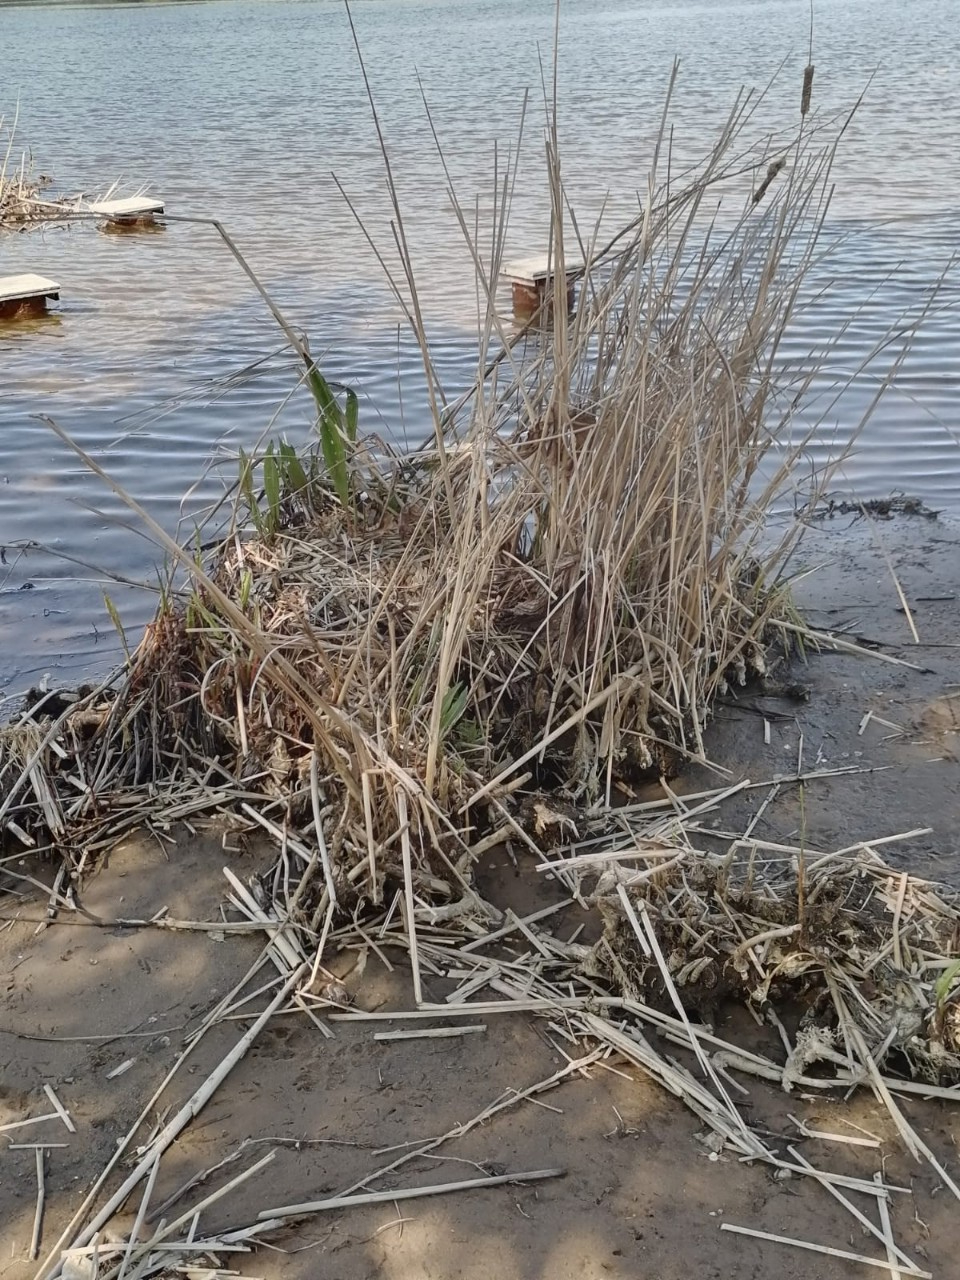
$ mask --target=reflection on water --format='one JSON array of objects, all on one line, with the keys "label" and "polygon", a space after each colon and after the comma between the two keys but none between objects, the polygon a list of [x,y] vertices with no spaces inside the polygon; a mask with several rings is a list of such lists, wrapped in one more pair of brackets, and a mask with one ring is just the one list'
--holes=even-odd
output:
[{"label": "reflection on water", "polygon": [[[380,242],[389,243],[391,209],[346,17],[338,0],[220,0],[201,4],[0,6],[0,114],[21,101],[19,136],[65,189],[102,192],[116,179],[163,194],[170,212],[220,217],[334,379],[358,387],[366,426],[400,440],[418,441],[424,433],[420,362],[380,272],[331,175],[336,172]],[[268,428],[302,438],[311,414],[269,315],[211,228],[171,223],[161,234],[109,236],[89,225],[0,238],[0,275],[34,269],[62,282],[61,309],[45,321],[0,329],[0,543],[8,548],[0,573],[0,679],[15,687],[47,669],[58,677],[105,664],[118,651],[101,602],[104,587],[133,628],[151,612],[153,600],[78,564],[70,568],[43,546],[126,579],[148,578],[159,556],[117,496],[90,476],[38,416],[51,415],[169,529],[183,529],[231,484],[236,470],[229,457]],[[843,238],[784,347],[795,368],[844,329],[830,365],[836,378],[858,375],[837,404],[823,382],[812,413],[826,417],[811,453],[814,464],[843,440],[872,397],[884,364],[861,370],[865,358],[902,312],[917,315],[958,241],[960,81],[955,74],[960,45],[954,0],[918,0],[906,10],[895,0],[817,0],[815,102],[826,112],[848,105],[872,75],[866,104],[850,125],[837,165],[830,230]],[[417,81],[419,73],[457,190],[482,219],[493,207],[493,150],[515,147],[524,90],[532,90],[509,237],[512,254],[541,249],[546,233],[538,52],[549,58],[555,0],[366,0],[354,13],[398,181],[425,309],[447,391],[455,397],[473,373],[477,306],[469,257],[449,204]],[[657,0],[563,0],[560,77],[564,172],[574,204],[586,224],[601,211],[611,230],[636,212],[673,57],[685,59],[674,105],[676,165],[703,153],[742,83],[762,85],[784,59],[784,71],[751,120],[749,135],[757,139],[795,120],[808,34],[808,0],[662,3]],[[845,469],[845,481],[867,495],[901,488],[942,506],[960,506],[957,283],[950,278],[899,376]],[[37,49],[57,72],[57,93],[35,71]]]}]

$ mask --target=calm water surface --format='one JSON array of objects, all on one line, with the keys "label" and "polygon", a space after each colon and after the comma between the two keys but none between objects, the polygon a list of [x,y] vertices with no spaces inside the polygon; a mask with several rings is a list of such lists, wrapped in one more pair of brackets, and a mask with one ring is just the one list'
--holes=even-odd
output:
[{"label": "calm water surface", "polygon": [[[419,363],[378,267],[332,179],[337,173],[375,234],[388,245],[390,213],[380,159],[343,6],[335,0],[213,0],[197,4],[0,5],[0,113],[11,114],[20,98],[19,138],[63,190],[101,191],[120,178],[131,191],[148,182],[174,212],[218,216],[293,320],[305,329],[329,376],[359,388],[365,423],[398,439],[419,440],[424,432]],[[36,415],[52,415],[171,531],[204,510],[237,472],[229,458],[268,429],[303,436],[310,409],[292,390],[296,371],[268,314],[212,230],[173,223],[153,235],[109,237],[88,226],[0,237],[0,275],[36,269],[63,283],[58,313],[38,326],[0,328],[0,574],[0,687],[13,693],[47,670],[55,682],[107,666],[117,650],[102,603],[105,573],[143,580],[159,557],[119,499],[86,472]],[[847,106],[873,77],[838,159],[830,231],[843,239],[818,283],[820,294],[788,337],[786,355],[797,360],[847,326],[830,366],[837,379],[857,372],[853,385],[829,411],[811,458],[822,462],[871,400],[885,362],[860,370],[866,356],[900,314],[916,315],[960,243],[960,1],[816,0],[816,101],[825,112]],[[448,201],[416,80],[419,72],[461,196],[489,208],[494,147],[514,144],[524,90],[539,94],[538,48],[550,59],[554,0],[356,0],[354,14],[399,182],[425,307],[448,391],[455,396],[474,370],[476,319],[470,264]],[[561,120],[566,181],[582,220],[594,218],[605,199],[611,229],[636,210],[673,57],[684,59],[674,113],[678,153],[700,155],[743,84],[763,86],[782,62],[785,69],[755,121],[756,137],[794,120],[808,39],[808,0],[664,4],[651,0],[564,0],[561,25]],[[892,392],[881,405],[839,482],[865,497],[902,490],[945,508],[960,509],[960,286],[950,273]],[[541,115],[534,104],[528,118],[509,244],[518,253],[539,250],[547,233],[541,179]],[[153,609],[144,592],[107,582],[111,596],[134,629]]]}]

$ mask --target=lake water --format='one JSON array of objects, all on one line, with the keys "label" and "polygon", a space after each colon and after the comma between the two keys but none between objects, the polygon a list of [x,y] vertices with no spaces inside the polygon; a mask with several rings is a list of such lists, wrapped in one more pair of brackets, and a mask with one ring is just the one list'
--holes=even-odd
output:
[{"label": "lake water", "polygon": [[[18,138],[64,191],[101,192],[119,178],[130,192],[147,182],[172,212],[221,218],[290,318],[307,332],[328,376],[359,389],[364,424],[398,439],[419,440],[424,432],[417,356],[377,265],[333,179],[336,173],[378,239],[389,245],[390,212],[382,166],[345,11],[339,0],[212,0],[177,4],[0,4],[0,115],[20,107]],[[212,501],[237,472],[229,457],[268,430],[304,436],[310,407],[294,394],[296,367],[260,300],[211,229],[173,223],[154,235],[107,236],[89,225],[0,237],[0,275],[34,269],[63,283],[57,315],[38,325],[0,328],[0,573],[0,689],[12,693],[47,671],[55,683],[106,667],[118,650],[101,598],[105,585],[133,630],[153,611],[150,596],[105,578],[148,579],[159,555],[118,498],[88,474],[36,415],[51,415],[170,530]],[[854,371],[901,313],[916,313],[960,244],[960,75],[960,3],[954,0],[816,0],[815,103],[826,112],[847,106],[871,83],[838,157],[830,230],[843,238],[822,275],[820,296],[788,338],[786,354],[797,358],[847,325],[831,366],[839,379]],[[476,327],[472,269],[446,194],[417,82],[419,72],[461,196],[489,208],[494,148],[514,145],[524,90],[532,93],[509,243],[518,254],[540,249],[546,235],[538,52],[550,63],[554,0],[357,0],[352,9],[403,200],[422,297],[448,391],[455,395],[474,371]],[[703,152],[742,84],[763,86],[782,62],[783,71],[756,119],[756,136],[795,120],[810,25],[807,0],[659,4],[654,0],[562,0],[560,36],[560,117],[566,182],[582,221],[590,222],[604,202],[610,228],[635,213],[674,55],[683,59],[673,118],[679,153]],[[837,483],[868,498],[900,490],[952,511],[960,505],[960,285],[950,272],[905,365]],[[869,403],[883,360],[862,371],[828,417],[812,456],[820,462]]]}]

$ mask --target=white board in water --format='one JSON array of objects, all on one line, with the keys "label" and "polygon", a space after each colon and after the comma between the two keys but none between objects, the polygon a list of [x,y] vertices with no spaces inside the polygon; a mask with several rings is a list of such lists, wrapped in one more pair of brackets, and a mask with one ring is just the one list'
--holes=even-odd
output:
[{"label": "white board in water", "polygon": [[32,272],[18,275],[0,277],[0,303],[44,297],[58,299],[60,291],[60,284]]},{"label": "white board in water", "polygon": [[153,198],[143,197],[128,197],[120,199],[96,202],[91,203],[89,207],[92,212],[111,219],[143,217],[147,215],[164,212],[164,205],[162,201]]}]

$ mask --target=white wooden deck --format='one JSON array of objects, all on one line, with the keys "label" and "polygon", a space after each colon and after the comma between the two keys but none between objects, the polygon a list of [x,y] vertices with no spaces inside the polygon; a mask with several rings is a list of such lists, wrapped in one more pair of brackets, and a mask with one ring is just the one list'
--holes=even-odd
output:
[{"label": "white wooden deck", "polygon": [[33,273],[0,277],[0,303],[22,301],[34,298],[59,298],[60,288],[59,283]]},{"label": "white wooden deck", "polygon": [[137,218],[164,212],[164,203],[160,200],[148,197],[137,196],[113,200],[94,202],[89,205],[91,211],[104,217],[117,220]]}]

